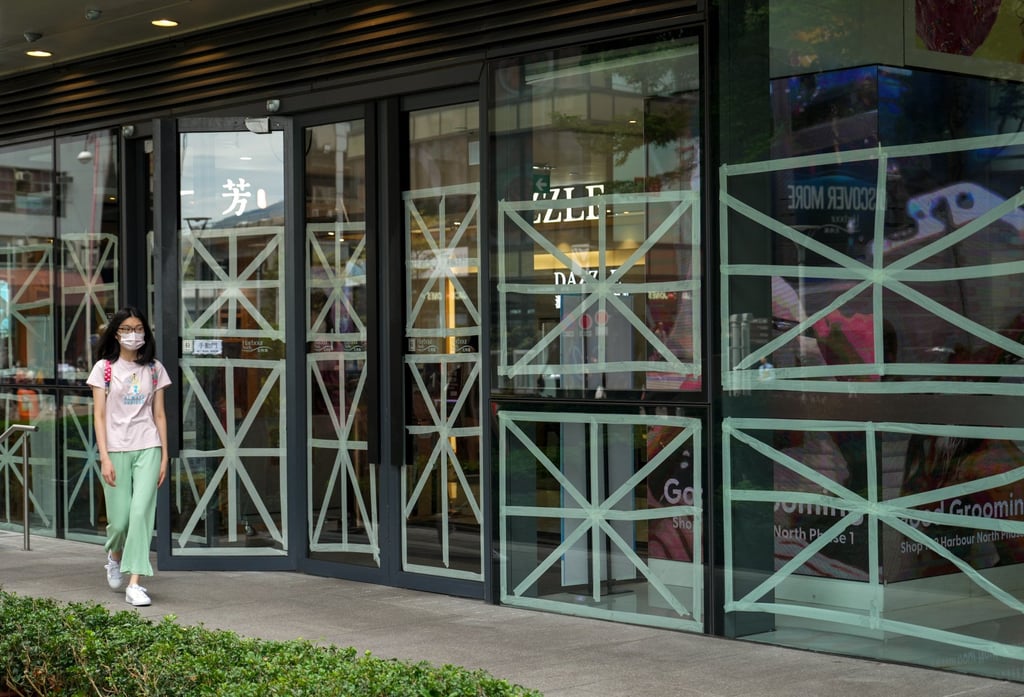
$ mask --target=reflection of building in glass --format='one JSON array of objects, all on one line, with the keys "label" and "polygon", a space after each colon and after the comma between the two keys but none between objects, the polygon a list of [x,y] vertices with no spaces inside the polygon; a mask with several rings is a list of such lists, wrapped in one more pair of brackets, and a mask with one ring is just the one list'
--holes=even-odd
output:
[{"label": "reflection of building in glass", "polygon": [[51,185],[53,177],[50,171],[0,166],[0,212],[4,212],[31,215],[50,215],[52,190]]},{"label": "reflection of building in glass", "polygon": [[[525,86],[501,93],[495,110],[504,139],[521,144],[522,160],[502,163],[501,171],[522,173],[505,187],[510,196],[535,202],[521,211],[522,222],[504,221],[506,266],[517,270],[518,282],[537,286],[526,295],[506,294],[507,348],[515,353],[502,359],[516,364],[509,373],[538,375],[536,384],[519,379],[519,389],[576,393],[700,389],[699,371],[673,368],[695,363],[694,318],[700,295],[685,286],[698,248],[692,228],[700,222],[690,201],[659,197],[658,193],[699,189],[697,96],[699,84],[695,48],[684,42],[661,45],[646,51],[610,52],[591,62],[541,62],[506,69],[500,84],[517,84],[521,74]],[[618,290],[590,292],[605,284],[616,285]],[[522,113],[540,115],[531,122],[521,120]]]}]

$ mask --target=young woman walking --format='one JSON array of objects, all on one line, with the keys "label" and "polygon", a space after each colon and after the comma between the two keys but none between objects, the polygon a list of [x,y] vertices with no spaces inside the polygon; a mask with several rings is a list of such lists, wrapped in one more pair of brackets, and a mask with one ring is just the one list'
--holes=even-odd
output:
[{"label": "young woman walking", "polygon": [[125,601],[137,607],[152,604],[146,589],[139,585],[139,577],[154,575],[148,555],[155,521],[156,493],[166,478],[168,465],[167,426],[163,390],[171,383],[163,365],[155,359],[155,340],[141,311],[129,306],[116,312],[97,343],[97,360],[87,381],[92,388],[94,399],[94,422],[106,503],[107,524],[107,580],[113,591],[121,588],[124,574],[130,575]]}]

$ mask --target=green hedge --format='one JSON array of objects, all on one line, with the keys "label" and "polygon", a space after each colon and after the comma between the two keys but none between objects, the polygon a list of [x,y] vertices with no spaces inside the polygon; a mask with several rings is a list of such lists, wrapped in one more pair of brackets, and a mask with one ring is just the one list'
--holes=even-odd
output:
[{"label": "green hedge", "polygon": [[30,598],[0,591],[0,693],[23,696],[146,695],[253,697],[266,695],[373,697],[540,697],[540,693],[495,678],[486,673],[449,665],[439,666],[382,659],[347,648],[318,646],[304,640],[279,642],[244,638],[232,632],[178,625],[172,615],[155,624],[130,610],[112,613],[96,603],[74,603],[63,605],[49,599]]}]

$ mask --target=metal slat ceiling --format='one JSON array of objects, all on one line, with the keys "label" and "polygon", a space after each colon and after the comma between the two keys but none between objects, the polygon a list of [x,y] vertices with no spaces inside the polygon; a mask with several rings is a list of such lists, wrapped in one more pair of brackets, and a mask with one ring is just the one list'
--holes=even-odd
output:
[{"label": "metal slat ceiling", "polygon": [[52,70],[11,77],[0,82],[0,94],[6,106],[0,117],[0,138],[88,123],[121,122],[168,113],[193,113],[212,104],[237,103],[311,92],[326,85],[354,85],[461,61],[480,61],[486,53],[527,39],[531,42],[569,37],[574,30],[617,30],[639,20],[649,27],[674,23],[697,9],[696,4],[665,0],[641,3],[619,0],[493,2],[489,0],[420,0],[387,7],[372,3],[324,2],[303,10],[287,12],[180,39],[172,44],[150,45]]},{"label": "metal slat ceiling", "polygon": [[[0,76],[66,65],[87,57],[147,44],[168,43],[177,37],[292,8],[308,7],[322,0],[6,0],[0,1]],[[155,28],[150,22],[157,18],[178,20],[179,26],[170,28]],[[51,58],[30,58],[24,53],[29,49],[44,49],[54,53]],[[39,37],[30,44],[25,37],[28,32]]]}]

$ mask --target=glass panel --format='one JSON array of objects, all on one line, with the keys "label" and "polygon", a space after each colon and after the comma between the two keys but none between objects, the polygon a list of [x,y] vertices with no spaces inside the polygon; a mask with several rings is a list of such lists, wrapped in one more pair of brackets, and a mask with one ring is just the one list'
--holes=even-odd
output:
[{"label": "glass panel", "polygon": [[[498,388],[503,391],[544,396],[629,398],[701,390],[699,233],[700,143],[700,94],[698,49],[693,41],[679,41],[638,49],[600,52],[506,64],[497,71],[495,142],[498,177],[498,255],[499,331]],[[515,104],[533,106],[510,111]]]},{"label": "glass panel", "polygon": [[22,531],[24,519],[24,459],[26,452],[29,459],[29,526],[32,534],[39,533],[54,537],[57,532],[56,508],[57,500],[57,460],[55,450],[55,398],[25,385],[15,389],[0,390],[1,415],[5,424],[28,423],[39,426],[39,431],[34,433],[15,432],[0,445],[0,529]]},{"label": "glass panel", "polygon": [[356,120],[306,129],[306,282],[307,286],[306,347],[308,417],[309,537],[311,558],[380,566],[377,471],[368,458],[367,340],[368,336],[367,296],[368,274],[366,214],[366,137],[364,121]]},{"label": "glass panel", "polygon": [[0,150],[0,241],[0,320],[0,370],[7,379],[30,380],[54,378],[53,343],[54,302],[52,292],[54,221],[54,153],[50,142]]},{"label": "glass panel", "polygon": [[701,423],[683,416],[620,414],[574,414],[503,410],[497,412],[501,449],[499,454],[501,562],[501,599],[504,604],[702,632],[701,507]]},{"label": "glass panel", "polygon": [[[725,383],[733,389],[811,389],[834,392],[923,392],[1017,394],[1024,371],[1024,323],[1018,298],[1024,290],[1022,237],[1024,216],[1012,200],[1020,185],[1017,162],[1024,147],[996,136],[969,141],[889,146],[883,159],[874,148],[858,148],[902,139],[906,126],[898,104],[940,90],[931,74],[871,67],[818,76],[832,93],[808,104],[801,79],[778,82],[777,115],[795,135],[777,145],[781,159],[736,171],[723,179],[732,200],[722,235],[732,246],[728,259],[741,262],[724,268],[730,294],[722,306],[731,327],[726,350],[732,361]],[[827,105],[852,92],[859,98],[827,138],[820,134]],[[848,144],[852,149],[830,163],[814,157],[838,143]],[[966,83],[961,87],[975,99],[991,99],[989,86]],[[878,116],[879,100],[887,102],[885,119]],[[876,225],[876,202],[886,207]],[[862,130],[870,123],[870,139]]]},{"label": "glass panel", "polygon": [[905,423],[900,424],[770,419],[731,419],[727,424],[725,487],[726,611],[773,613],[772,630],[748,636],[761,641],[836,650],[885,659],[947,667],[962,659],[964,650],[999,653],[987,658],[973,656],[974,669],[992,675],[1014,675],[1023,654],[1013,629],[1024,606],[1016,565],[1024,559],[1024,455],[1021,429]]},{"label": "glass panel", "polygon": [[[737,4],[722,3],[719,123],[722,274],[723,437],[725,626],[730,636],[1017,679],[1024,654],[1020,630],[1024,599],[1018,566],[1024,558],[1024,431],[1017,427],[1024,372],[1024,221],[1022,179],[1020,20],[1011,3],[831,3],[774,0],[758,20]],[[986,22],[971,20],[982,5]],[[900,68],[885,66],[901,55]]]},{"label": "glass panel", "polygon": [[39,432],[30,434],[16,433],[0,446],[0,529],[22,529],[24,517],[23,444],[28,443],[30,529],[50,536],[56,534],[57,493],[55,400],[44,384],[55,377],[53,276],[54,267],[54,151],[51,141],[0,149],[0,372],[2,415],[4,424],[25,423],[39,426]]},{"label": "glass panel", "polygon": [[100,465],[95,439],[92,396],[69,395],[64,397],[62,420],[64,450],[62,459],[67,482],[65,495],[67,515],[65,525],[65,538],[103,544],[106,540],[106,528],[105,507]]},{"label": "glass panel", "polygon": [[284,421],[284,229],[283,136],[279,133],[222,132],[181,134],[181,240],[182,346],[181,369],[183,446],[171,476],[173,552],[179,554],[285,554],[286,547]]},{"label": "glass panel", "polygon": [[410,190],[404,193],[406,232],[406,422],[407,443],[402,478],[403,526],[403,569],[466,579],[483,580],[482,505],[480,495],[480,446],[479,167],[478,106],[472,103],[410,113]]},{"label": "glass panel", "polygon": [[58,230],[61,244],[60,304],[63,318],[60,351],[59,378],[83,385],[95,360],[93,350],[108,317],[116,311],[121,207],[119,197],[119,151],[116,131],[97,131],[58,140],[59,190]]},{"label": "glass panel", "polygon": [[498,410],[502,603],[703,632],[701,458],[700,421],[665,407],[652,407],[647,415],[635,411],[590,413],[599,400],[669,400],[702,389],[700,231],[700,56],[695,40],[683,39],[616,50],[582,50],[507,61],[497,69],[493,118],[498,179],[497,228],[495,240],[497,398],[518,394],[559,400],[558,407]]},{"label": "glass panel", "polygon": [[146,236],[146,247],[149,254],[148,258],[146,278],[147,296],[147,317],[156,317],[155,301],[156,297],[156,246],[154,224],[155,176],[155,159],[153,151],[153,139],[146,139],[143,143],[145,170],[147,174],[147,183],[145,188],[146,204],[144,209]]}]

